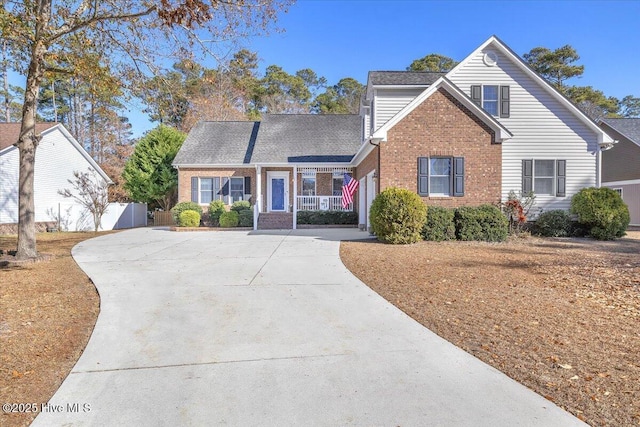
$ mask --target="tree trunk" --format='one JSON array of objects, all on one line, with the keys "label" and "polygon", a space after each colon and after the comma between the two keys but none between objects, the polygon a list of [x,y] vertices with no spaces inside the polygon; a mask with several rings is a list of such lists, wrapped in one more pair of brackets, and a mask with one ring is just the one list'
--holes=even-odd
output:
[{"label": "tree trunk", "polygon": [[20,135],[17,144],[19,151],[19,207],[18,240],[16,258],[25,259],[37,257],[35,224],[34,179],[36,149],[39,141],[39,135],[36,135],[36,115],[38,95],[43,75],[44,56],[47,48],[43,42],[36,37],[33,47],[30,65],[28,69]]},{"label": "tree trunk", "polygon": [[7,46],[6,41],[2,41],[2,61],[4,84],[4,93],[5,97],[4,101],[5,119],[8,124],[11,121],[9,92],[8,75]]}]

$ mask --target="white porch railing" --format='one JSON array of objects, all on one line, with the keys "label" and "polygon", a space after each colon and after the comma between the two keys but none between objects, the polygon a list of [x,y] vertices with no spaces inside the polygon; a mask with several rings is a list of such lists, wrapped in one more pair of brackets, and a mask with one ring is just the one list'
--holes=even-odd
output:
[{"label": "white porch railing", "polygon": [[353,203],[349,204],[346,209],[342,207],[342,196],[297,196],[297,205],[298,211],[311,211],[320,210],[343,211],[353,211]]}]

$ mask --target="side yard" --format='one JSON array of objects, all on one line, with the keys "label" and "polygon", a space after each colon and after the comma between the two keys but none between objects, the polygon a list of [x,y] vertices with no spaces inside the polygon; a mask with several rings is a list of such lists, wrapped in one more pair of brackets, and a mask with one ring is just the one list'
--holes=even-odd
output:
[{"label": "side yard", "polygon": [[[99,297],[93,284],[71,257],[71,248],[81,241],[97,236],[93,233],[41,233],[37,238],[39,252],[54,255],[49,261],[13,267],[0,266],[0,403],[42,404],[48,402],[70,371],[85,348],[96,321],[99,310]],[[6,413],[2,412],[0,416],[0,425],[27,426],[38,413]],[[4,254],[16,248],[16,236],[1,235],[0,240],[0,250]],[[0,253],[0,264],[3,257]]]},{"label": "side yard", "polygon": [[586,239],[546,239],[534,238],[514,239],[504,243],[456,242],[425,242],[404,246],[387,245],[375,242],[342,242],[340,252],[344,264],[367,285],[432,331],[498,369],[594,426],[640,425],[640,240],[640,232],[632,230],[626,238],[605,242]]}]

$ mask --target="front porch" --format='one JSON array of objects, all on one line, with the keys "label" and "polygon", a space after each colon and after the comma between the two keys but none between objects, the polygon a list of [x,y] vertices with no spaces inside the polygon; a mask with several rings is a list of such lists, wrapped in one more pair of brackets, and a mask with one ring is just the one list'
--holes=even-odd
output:
[{"label": "front porch", "polygon": [[[294,165],[290,167],[259,166],[259,164],[256,168],[256,197],[254,209],[254,229],[269,229],[278,228],[297,229],[297,212],[304,211],[328,211],[353,212],[353,203],[349,203],[345,208],[342,203],[342,188],[345,172],[353,176],[354,170],[347,166],[328,166],[324,165],[312,166],[305,166]],[[261,221],[260,216],[264,215]]]}]

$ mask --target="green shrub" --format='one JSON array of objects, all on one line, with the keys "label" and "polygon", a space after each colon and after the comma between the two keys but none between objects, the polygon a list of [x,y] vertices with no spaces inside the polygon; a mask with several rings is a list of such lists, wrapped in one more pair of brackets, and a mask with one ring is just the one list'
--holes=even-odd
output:
[{"label": "green shrub", "polygon": [[437,206],[429,206],[426,220],[422,230],[422,237],[426,240],[435,241],[456,240],[454,218],[455,210]]},{"label": "green shrub", "polygon": [[182,202],[175,205],[171,210],[172,215],[175,222],[179,225],[179,219],[180,215],[183,211],[190,210],[194,211],[198,213],[201,218],[203,213],[201,206],[194,202]]},{"label": "green shrub", "polygon": [[233,211],[229,211],[222,214],[220,216],[219,220],[220,226],[226,228],[237,227],[239,223],[239,215],[237,212]]},{"label": "green shrub", "polygon": [[628,208],[618,193],[611,189],[605,187],[599,188],[592,187],[580,190],[577,194],[573,196],[571,203],[571,212],[578,215],[578,222],[586,227],[589,231],[589,235],[599,240],[612,240],[616,238],[624,236],[630,221],[630,217]]},{"label": "green shrub", "polygon": [[421,232],[427,215],[427,207],[419,196],[415,193],[405,189],[391,187],[384,190],[373,200],[370,211],[370,221],[372,230],[380,241],[387,243],[398,244],[414,243],[421,240]]},{"label": "green shrub", "polygon": [[252,208],[249,201],[243,201],[245,200],[241,201],[237,201],[233,203],[230,209],[239,213],[244,210],[248,210]]},{"label": "green shrub", "polygon": [[218,225],[220,216],[226,211],[225,204],[222,200],[214,200],[210,202],[208,211],[210,220],[213,225]]},{"label": "green shrub", "polygon": [[243,209],[245,210],[241,210],[238,214],[239,218],[239,223],[237,224],[241,227],[253,227],[253,210],[251,209]]},{"label": "green shrub", "polygon": [[299,211],[297,214],[297,223],[302,225],[306,224],[315,225],[358,225],[358,216],[357,212],[347,211]]},{"label": "green shrub", "polygon": [[569,214],[563,210],[550,210],[539,215],[535,222],[534,233],[541,236],[550,237],[564,237],[572,235],[573,229],[572,222]]},{"label": "green shrub", "polygon": [[197,211],[193,210],[186,210],[181,212],[178,221],[178,225],[182,227],[198,227],[200,224],[201,215]]},{"label": "green shrub", "polygon": [[467,241],[503,241],[507,238],[508,232],[508,221],[505,215],[496,206],[488,205],[482,205],[477,207],[461,207],[456,209],[454,219],[457,239]]}]

